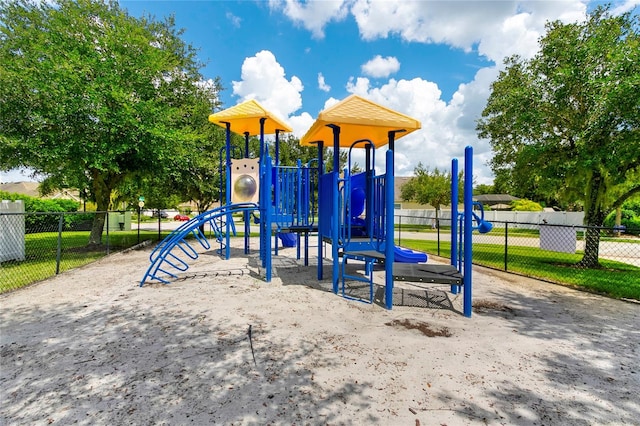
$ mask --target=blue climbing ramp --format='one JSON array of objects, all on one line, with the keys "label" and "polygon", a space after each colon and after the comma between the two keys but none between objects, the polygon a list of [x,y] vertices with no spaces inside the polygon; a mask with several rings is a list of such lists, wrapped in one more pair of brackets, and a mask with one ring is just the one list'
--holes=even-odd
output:
[{"label": "blue climbing ramp", "polygon": [[169,279],[176,279],[178,273],[186,271],[189,267],[189,262],[197,259],[199,255],[195,245],[199,244],[203,248],[207,250],[211,249],[211,244],[202,231],[207,224],[211,226],[213,238],[221,245],[220,252],[223,252],[228,240],[226,233],[226,221],[232,221],[232,213],[243,212],[249,212],[259,209],[255,203],[242,203],[223,206],[203,213],[184,223],[166,237],[158,244],[150,255],[150,265],[140,283],[141,287],[148,281],[156,281],[167,284]]}]

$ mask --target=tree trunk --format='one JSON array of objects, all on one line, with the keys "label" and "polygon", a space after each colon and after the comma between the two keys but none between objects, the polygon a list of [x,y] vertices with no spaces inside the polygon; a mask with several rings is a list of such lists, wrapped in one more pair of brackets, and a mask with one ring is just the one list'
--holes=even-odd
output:
[{"label": "tree trunk", "polygon": [[585,213],[584,224],[587,226],[585,238],[585,247],[583,257],[577,266],[587,268],[599,268],[599,252],[600,230],[605,217],[602,204],[604,196],[605,190],[604,178],[599,173],[595,173],[587,185],[585,201]]},{"label": "tree trunk", "polygon": [[105,222],[106,212],[109,208],[111,193],[111,191],[106,184],[103,177],[97,171],[93,171],[93,181],[92,186],[95,197],[98,212],[94,217],[94,218],[88,244],[90,246],[98,246],[102,244],[101,239]]},{"label": "tree trunk", "polygon": [[585,247],[584,254],[582,260],[578,264],[578,266],[586,268],[599,268],[599,249],[600,231],[598,227],[588,227],[586,230],[585,243]]}]

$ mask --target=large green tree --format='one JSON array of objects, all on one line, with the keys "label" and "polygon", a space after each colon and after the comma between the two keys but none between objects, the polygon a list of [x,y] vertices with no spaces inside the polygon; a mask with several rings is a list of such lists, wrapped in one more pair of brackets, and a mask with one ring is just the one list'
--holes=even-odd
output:
[{"label": "large green tree", "polygon": [[[582,202],[585,213],[584,225],[595,227],[601,226],[606,215],[634,194],[640,192],[640,182],[637,178],[640,165],[640,41],[638,33],[640,22],[638,16],[628,13],[613,17],[606,6],[593,11],[585,22],[566,24],[554,22],[546,24],[547,33],[540,41],[540,51],[530,61],[514,56],[505,61],[506,66],[492,86],[492,92],[478,124],[479,136],[490,140],[494,153],[492,168],[496,174],[531,196],[532,187],[539,194],[555,197],[568,203]],[[599,231],[589,227],[581,267],[598,267]]]},{"label": "large green tree", "polygon": [[[436,168],[432,171],[427,167],[423,166],[421,162],[414,168],[414,176],[401,187],[401,198],[405,201],[413,201],[422,204],[428,204],[434,207],[436,212],[436,222],[439,218],[439,211],[442,205],[450,204],[451,200],[451,189],[452,177],[451,172],[444,172]],[[459,172],[458,189],[459,201],[463,198],[463,173]]]},{"label": "large green tree", "polygon": [[[131,17],[115,1],[89,0],[61,0],[46,2],[2,0],[0,4],[0,154],[0,168],[28,167],[47,177],[49,186],[69,186],[87,190],[101,211],[108,210],[112,192],[127,179],[139,178],[149,173],[157,173],[173,160],[182,157],[178,149],[194,139],[193,117],[216,98],[216,93],[203,87],[195,50],[183,41],[171,18],[161,22]],[[89,244],[100,244],[105,215],[96,215]]]}]

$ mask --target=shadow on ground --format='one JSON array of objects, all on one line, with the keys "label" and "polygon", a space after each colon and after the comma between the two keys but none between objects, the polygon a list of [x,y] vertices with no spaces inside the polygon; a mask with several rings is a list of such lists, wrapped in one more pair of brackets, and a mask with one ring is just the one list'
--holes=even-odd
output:
[{"label": "shadow on ground", "polygon": [[328,390],[314,380],[312,367],[322,366],[331,368],[333,360],[314,356],[314,344],[303,341],[292,342],[272,337],[269,329],[253,327],[250,344],[247,325],[235,325],[227,318],[212,318],[204,314],[186,314],[178,308],[149,310],[126,307],[116,302],[109,306],[100,307],[72,304],[53,305],[45,311],[37,308],[25,308],[0,314],[2,333],[0,351],[3,367],[0,376],[3,397],[0,424],[186,424],[230,424],[236,422],[252,422],[259,424],[294,422],[318,424],[331,423],[334,418],[332,404],[348,404],[355,409],[366,409],[369,403],[361,392],[368,387],[366,381],[357,386],[348,383]]}]

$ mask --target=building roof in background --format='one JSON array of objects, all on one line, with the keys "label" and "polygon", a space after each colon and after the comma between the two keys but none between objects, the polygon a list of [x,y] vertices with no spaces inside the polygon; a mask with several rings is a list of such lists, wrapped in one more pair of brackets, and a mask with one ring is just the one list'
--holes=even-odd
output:
[{"label": "building roof in background", "polygon": [[481,194],[483,195],[472,196],[473,200],[481,203],[484,205],[488,205],[490,206],[498,204],[504,204],[509,205],[513,201],[519,200],[520,198],[512,196],[508,194]]},{"label": "building roof in background", "polygon": [[11,193],[15,193],[27,195],[33,197],[40,197],[39,190],[38,191],[39,183],[37,182],[28,182],[24,182],[0,183],[0,191]]},{"label": "building roof in background", "polygon": [[66,189],[57,190],[52,193],[45,196],[41,197],[39,190],[40,183],[36,182],[24,181],[23,182],[3,183],[0,184],[0,191],[11,193],[21,194],[36,198],[59,199],[70,199],[79,202],[81,201],[78,190]]}]

